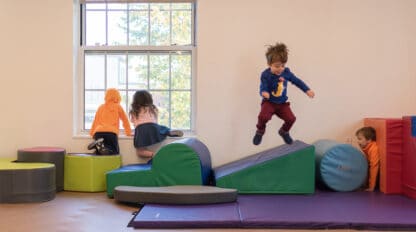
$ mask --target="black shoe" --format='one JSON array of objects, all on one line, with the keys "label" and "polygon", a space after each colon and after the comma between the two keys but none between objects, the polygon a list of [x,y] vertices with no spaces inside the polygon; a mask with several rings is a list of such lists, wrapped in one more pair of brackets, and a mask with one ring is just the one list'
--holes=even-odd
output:
[{"label": "black shoe", "polygon": [[102,144],[104,140],[104,138],[98,138],[98,139],[92,142],[88,145],[88,150],[96,149],[97,145],[101,143]]},{"label": "black shoe", "polygon": [[173,137],[181,137],[183,136],[183,132],[179,130],[171,130],[170,132],[169,130],[168,136]]},{"label": "black shoe", "polygon": [[264,135],[257,133],[256,133],[254,137],[253,138],[253,143],[254,145],[258,145],[260,144],[262,140],[262,136]]},{"label": "black shoe", "polygon": [[109,149],[103,146],[102,147],[98,147],[96,153],[98,155],[111,155],[115,153],[113,152]]},{"label": "black shoe", "polygon": [[279,134],[283,139],[286,144],[292,144],[293,142],[293,140],[290,135],[289,132],[286,132],[282,130],[279,130]]}]

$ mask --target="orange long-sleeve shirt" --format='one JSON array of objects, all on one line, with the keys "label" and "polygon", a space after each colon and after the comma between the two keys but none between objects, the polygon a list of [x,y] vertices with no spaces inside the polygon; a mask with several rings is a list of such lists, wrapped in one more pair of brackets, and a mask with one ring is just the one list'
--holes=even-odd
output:
[{"label": "orange long-sleeve shirt", "polygon": [[374,190],[376,183],[377,176],[379,171],[380,161],[380,157],[378,147],[375,141],[371,141],[366,147],[362,149],[368,161],[368,189],[370,190]]},{"label": "orange long-sleeve shirt", "polygon": [[123,124],[123,128],[125,129],[125,134],[129,136],[131,135],[131,130],[129,120],[124,110],[119,103],[121,98],[119,92],[115,89],[108,89],[106,93],[105,99],[105,103],[100,106],[97,111],[89,134],[93,137],[96,132],[112,132],[118,135],[119,134],[120,120],[121,120]]}]

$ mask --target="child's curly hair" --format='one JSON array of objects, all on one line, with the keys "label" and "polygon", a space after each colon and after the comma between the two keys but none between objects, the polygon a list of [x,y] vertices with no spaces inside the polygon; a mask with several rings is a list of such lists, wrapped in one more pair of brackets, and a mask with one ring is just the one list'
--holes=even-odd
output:
[{"label": "child's curly hair", "polygon": [[288,50],[286,45],[278,42],[274,46],[270,45],[269,45],[266,53],[266,57],[268,65],[270,65],[276,62],[282,62],[283,64],[287,62],[288,58]]}]

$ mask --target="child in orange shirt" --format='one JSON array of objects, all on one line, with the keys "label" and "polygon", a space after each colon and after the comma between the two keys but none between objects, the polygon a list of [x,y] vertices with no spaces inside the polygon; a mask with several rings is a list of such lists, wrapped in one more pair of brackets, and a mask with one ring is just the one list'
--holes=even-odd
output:
[{"label": "child in orange shirt", "polygon": [[89,150],[95,149],[97,154],[104,155],[119,154],[119,148],[118,137],[119,133],[120,121],[121,119],[126,136],[131,136],[131,130],[129,120],[124,110],[120,104],[121,100],[120,94],[118,90],[113,88],[109,88],[106,92],[105,97],[105,103],[100,106],[97,111],[90,131],[90,135],[96,140],[87,146]]},{"label": "child in orange shirt", "polygon": [[367,187],[364,191],[374,191],[376,184],[377,178],[379,171],[380,161],[380,157],[378,147],[376,143],[376,130],[372,127],[363,127],[356,131],[356,135],[359,145],[361,149],[364,153],[368,161],[368,180]]}]

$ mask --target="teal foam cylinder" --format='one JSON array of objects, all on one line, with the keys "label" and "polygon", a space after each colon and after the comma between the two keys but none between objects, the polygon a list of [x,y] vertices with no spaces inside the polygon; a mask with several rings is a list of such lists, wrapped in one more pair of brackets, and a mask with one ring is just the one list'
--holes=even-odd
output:
[{"label": "teal foam cylinder", "polygon": [[368,162],[361,151],[349,144],[344,144],[331,140],[319,140],[314,143],[315,149],[316,179],[327,187],[335,191],[346,192],[355,190],[362,186],[366,181],[368,169]]}]

